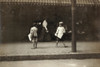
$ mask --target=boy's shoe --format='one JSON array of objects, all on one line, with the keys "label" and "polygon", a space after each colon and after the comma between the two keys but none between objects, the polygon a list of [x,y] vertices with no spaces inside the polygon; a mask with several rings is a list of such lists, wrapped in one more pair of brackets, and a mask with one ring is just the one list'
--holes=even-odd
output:
[{"label": "boy's shoe", "polygon": [[64,45],[65,48],[69,47],[65,45]]},{"label": "boy's shoe", "polygon": [[36,49],[36,47],[32,47],[34,48],[30,48],[32,49]]}]

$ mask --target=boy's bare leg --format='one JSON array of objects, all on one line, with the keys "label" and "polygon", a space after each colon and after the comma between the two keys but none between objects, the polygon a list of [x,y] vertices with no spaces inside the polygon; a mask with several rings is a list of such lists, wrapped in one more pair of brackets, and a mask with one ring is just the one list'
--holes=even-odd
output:
[{"label": "boy's bare leg", "polygon": [[57,37],[56,45],[58,48],[59,39]]},{"label": "boy's bare leg", "polygon": [[33,38],[32,42],[33,44],[33,48],[31,49],[35,49],[35,40]]},{"label": "boy's bare leg", "polygon": [[65,48],[66,47],[68,46],[66,46],[64,41],[61,41]]},{"label": "boy's bare leg", "polygon": [[58,48],[58,45],[59,41],[56,41],[56,45]]},{"label": "boy's bare leg", "polygon": [[65,48],[65,44],[62,40],[62,44],[64,45]]},{"label": "boy's bare leg", "polygon": [[37,38],[35,38],[35,48],[37,48]]}]

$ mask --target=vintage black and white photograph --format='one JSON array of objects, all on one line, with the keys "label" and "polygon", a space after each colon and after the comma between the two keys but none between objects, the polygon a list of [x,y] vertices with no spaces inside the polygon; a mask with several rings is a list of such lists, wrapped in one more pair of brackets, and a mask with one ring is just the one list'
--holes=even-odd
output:
[{"label": "vintage black and white photograph", "polygon": [[0,67],[100,67],[100,0],[0,0]]}]

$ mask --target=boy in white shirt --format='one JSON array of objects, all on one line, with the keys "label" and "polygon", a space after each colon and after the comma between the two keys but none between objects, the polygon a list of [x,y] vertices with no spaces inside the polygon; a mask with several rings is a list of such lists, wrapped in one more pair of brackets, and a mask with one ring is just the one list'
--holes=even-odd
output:
[{"label": "boy in white shirt", "polygon": [[[63,22],[59,22],[59,25],[56,31],[55,36],[57,37],[56,46],[58,46],[59,41],[63,39],[63,36],[66,31],[65,30],[64,25],[63,27]],[[66,47],[64,42],[62,42],[64,46],[65,47]]]},{"label": "boy in white shirt", "polygon": [[37,32],[38,30],[36,26],[36,22],[35,24],[34,22],[33,27],[31,27],[30,32],[28,36],[29,39],[32,43],[33,41],[33,47],[34,49],[37,48],[37,42],[38,38],[36,37],[38,37]]}]

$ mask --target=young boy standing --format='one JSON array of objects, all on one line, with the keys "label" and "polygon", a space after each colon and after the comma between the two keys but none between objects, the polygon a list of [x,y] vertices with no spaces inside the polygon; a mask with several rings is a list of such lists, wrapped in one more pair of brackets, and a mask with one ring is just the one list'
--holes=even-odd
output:
[{"label": "young boy standing", "polygon": [[38,30],[36,26],[36,23],[33,23],[33,27],[31,27],[30,32],[28,36],[30,41],[33,42],[33,49],[37,48],[37,42],[38,38],[36,37],[38,37],[37,32]]},{"label": "young boy standing", "polygon": [[[65,30],[64,25],[63,27],[63,22],[59,22],[59,25],[56,31],[55,36],[57,37],[56,46],[58,46],[59,41],[63,40],[63,36],[66,31]],[[62,42],[64,46],[65,47],[66,47],[64,42]]]}]

